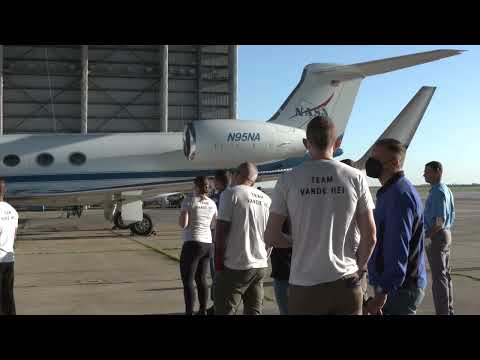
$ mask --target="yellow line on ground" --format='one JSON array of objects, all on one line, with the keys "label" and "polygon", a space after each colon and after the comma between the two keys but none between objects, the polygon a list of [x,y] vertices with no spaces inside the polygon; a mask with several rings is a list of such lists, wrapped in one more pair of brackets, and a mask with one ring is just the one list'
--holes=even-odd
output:
[{"label": "yellow line on ground", "polygon": [[480,278],[469,275],[464,274],[452,273],[451,274],[452,276],[463,277],[465,277],[475,281],[480,281]]},{"label": "yellow line on ground", "polygon": [[[169,258],[178,262],[180,262],[180,258],[179,257],[168,253],[162,250],[152,246],[144,243],[132,237],[131,236],[131,240],[145,247],[161,254]],[[264,299],[271,302],[272,302],[276,301],[271,297],[265,294],[264,295]]]},{"label": "yellow line on ground", "polygon": [[162,250],[152,246],[144,243],[132,237],[131,239],[135,242],[145,247],[161,254],[169,258],[178,262],[180,262],[180,258],[179,257],[168,253]]}]

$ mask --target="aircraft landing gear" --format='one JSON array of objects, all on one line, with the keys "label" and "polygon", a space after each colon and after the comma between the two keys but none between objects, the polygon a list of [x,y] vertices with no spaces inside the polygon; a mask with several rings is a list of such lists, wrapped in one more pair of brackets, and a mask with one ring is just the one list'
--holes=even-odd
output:
[{"label": "aircraft landing gear", "polygon": [[130,225],[125,225],[121,217],[121,212],[117,212],[114,217],[114,224],[116,228],[124,230],[130,228]]},{"label": "aircraft landing gear", "polygon": [[127,225],[123,221],[121,216],[121,212],[117,212],[114,217],[113,221],[115,226],[114,226],[113,230],[118,229],[124,230],[127,229],[131,230],[133,234],[143,236],[148,236],[152,234],[153,230],[153,223],[150,216],[144,213],[143,216],[143,220],[139,222]]},{"label": "aircraft landing gear", "polygon": [[131,228],[132,233],[142,236],[146,236],[150,235],[153,231],[153,224],[152,220],[150,216],[144,213],[143,216],[143,220],[139,222],[130,225],[130,230]]},{"label": "aircraft landing gear", "polygon": [[77,216],[79,219],[82,215],[83,211],[83,206],[71,206],[73,207],[69,207],[65,208],[66,213],[66,217],[69,218],[72,216]]}]

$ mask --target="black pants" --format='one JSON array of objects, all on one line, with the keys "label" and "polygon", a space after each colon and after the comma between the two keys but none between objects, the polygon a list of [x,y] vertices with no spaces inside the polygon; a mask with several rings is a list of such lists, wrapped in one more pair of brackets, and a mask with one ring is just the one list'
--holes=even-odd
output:
[{"label": "black pants", "polygon": [[14,297],[14,261],[9,263],[0,263],[0,315],[15,315],[16,313]]},{"label": "black pants", "polygon": [[212,244],[193,241],[188,241],[183,244],[180,260],[180,266],[181,276],[184,288],[185,308],[185,312],[189,315],[193,313],[195,298],[194,280],[197,286],[198,296],[200,305],[199,312],[205,312],[207,307],[208,297],[207,274]]}]

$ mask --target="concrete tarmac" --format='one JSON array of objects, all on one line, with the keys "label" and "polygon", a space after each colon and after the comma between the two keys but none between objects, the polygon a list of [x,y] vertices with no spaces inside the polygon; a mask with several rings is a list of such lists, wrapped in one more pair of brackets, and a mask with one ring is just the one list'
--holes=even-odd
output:
[{"label": "concrete tarmac", "polygon": [[[156,234],[149,237],[132,236],[129,230],[110,230],[113,225],[103,220],[103,210],[89,210],[80,218],[67,218],[62,212],[20,212],[21,223],[16,245],[15,280],[15,294],[18,315],[101,315],[182,314],[184,310],[183,289],[180,277],[178,260],[182,244],[180,231],[177,225],[179,211],[175,209],[146,209],[154,220]],[[452,261],[456,314],[480,314],[480,245],[478,235],[480,231],[480,196],[474,194],[456,199],[457,219],[453,235]],[[271,279],[267,277],[265,287],[265,315],[279,314],[274,299]],[[430,277],[425,299],[417,313],[426,315],[434,315],[434,310],[431,293]]]},{"label": "concrete tarmac", "polygon": [[[179,257],[182,244],[181,233],[177,225],[179,211],[174,209],[150,209],[146,211],[152,216],[157,234],[149,237],[132,236],[129,230],[109,230],[113,225],[103,220],[103,210],[89,210],[80,218],[66,218],[65,214],[60,212],[30,212],[20,213],[21,223],[16,244],[15,283],[15,295],[18,315],[94,315],[184,314],[183,289],[179,271]],[[276,314],[277,310],[271,287],[271,279],[266,279],[265,314]]]}]

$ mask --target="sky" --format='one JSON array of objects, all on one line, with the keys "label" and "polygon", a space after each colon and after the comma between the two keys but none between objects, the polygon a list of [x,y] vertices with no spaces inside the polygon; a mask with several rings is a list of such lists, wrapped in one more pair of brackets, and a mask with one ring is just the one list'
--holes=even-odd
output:
[{"label": "sky", "polygon": [[[266,121],[273,115],[298,83],[304,67],[311,63],[329,63],[350,64],[445,48],[449,49],[468,50],[460,55],[385,74],[369,77],[363,80],[352,111],[342,144],[344,154],[337,159],[350,158],[356,160],[362,156],[422,86],[436,86],[436,91],[408,150],[404,168],[407,177],[416,185],[425,184],[423,177],[424,164],[433,160],[442,162],[444,169],[444,182],[450,184],[463,184],[480,183],[480,164],[476,156],[480,146],[480,46],[444,45],[415,45],[375,46],[356,45],[352,46],[342,45],[240,45],[238,51],[238,119]],[[371,180],[370,185],[380,185],[376,180]]]}]

